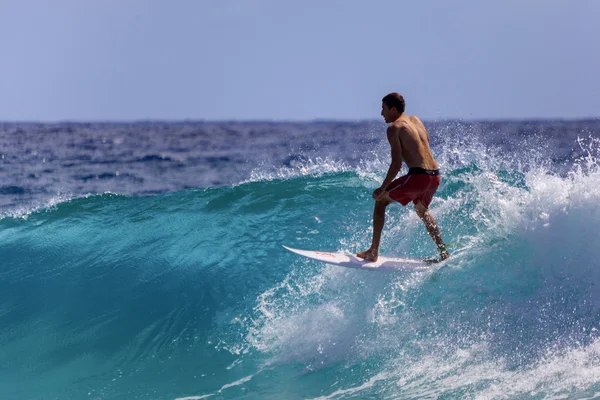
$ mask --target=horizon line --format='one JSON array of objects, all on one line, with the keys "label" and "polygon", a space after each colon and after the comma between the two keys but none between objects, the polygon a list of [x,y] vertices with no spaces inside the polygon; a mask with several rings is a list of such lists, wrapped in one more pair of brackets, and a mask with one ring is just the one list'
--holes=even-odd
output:
[{"label": "horizon line", "polygon": [[[143,124],[177,124],[192,123],[215,124],[300,124],[323,123],[343,123],[347,124],[374,123],[386,124],[380,119],[329,119],[325,118],[303,119],[293,120],[295,119],[193,119],[189,118],[181,119],[157,119],[149,118],[147,119],[112,119],[83,120],[75,119],[47,120],[0,120],[0,125],[11,124],[45,125],[58,124]],[[496,123],[500,122],[507,123],[540,122],[585,122],[600,121],[600,116],[594,117],[579,117],[567,118],[563,117],[553,118],[538,117],[520,118],[475,118],[471,119],[465,118],[444,118],[434,119],[422,118],[423,122],[428,123],[441,123],[454,122],[477,123]]]}]

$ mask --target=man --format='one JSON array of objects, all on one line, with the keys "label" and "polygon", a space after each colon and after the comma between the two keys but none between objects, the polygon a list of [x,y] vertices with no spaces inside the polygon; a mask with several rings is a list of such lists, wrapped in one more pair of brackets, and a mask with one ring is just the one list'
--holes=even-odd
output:
[{"label": "man", "polygon": [[[387,132],[387,138],[391,146],[391,162],[387,175],[380,188],[376,189],[372,195],[375,201],[372,245],[367,251],[359,252],[356,256],[368,260],[377,261],[381,234],[384,224],[386,207],[394,201],[406,206],[410,201],[414,202],[416,214],[423,220],[429,234],[437,245],[442,261],[450,256],[444,244],[435,220],[428,211],[429,204],[440,183],[440,178],[438,166],[432,155],[429,145],[429,137],[426,129],[418,117],[405,115],[405,102],[403,96],[397,93],[391,93],[382,98],[382,110],[381,114],[388,125]],[[394,180],[401,168],[403,160],[409,168],[408,174]]]}]

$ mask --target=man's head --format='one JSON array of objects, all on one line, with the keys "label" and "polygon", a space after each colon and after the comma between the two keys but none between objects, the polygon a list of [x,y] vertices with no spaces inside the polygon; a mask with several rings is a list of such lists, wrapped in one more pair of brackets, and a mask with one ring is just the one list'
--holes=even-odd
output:
[{"label": "man's head", "polygon": [[383,116],[386,123],[389,123],[394,121],[404,113],[405,107],[405,102],[403,96],[398,93],[394,92],[385,96],[382,100],[382,108],[381,115]]}]

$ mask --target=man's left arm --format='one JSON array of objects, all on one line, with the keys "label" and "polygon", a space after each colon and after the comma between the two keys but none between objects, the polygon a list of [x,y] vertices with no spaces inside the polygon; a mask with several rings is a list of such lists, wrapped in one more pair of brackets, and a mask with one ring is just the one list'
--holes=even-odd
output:
[{"label": "man's left arm", "polygon": [[[400,140],[399,135],[402,129],[394,126],[390,126],[387,130],[387,137],[391,147],[391,163],[386,176],[380,188],[376,190],[378,196],[384,194],[385,190],[394,179],[396,177],[402,166],[402,148]],[[374,195],[375,198],[375,192]]]},{"label": "man's left arm", "polygon": [[401,128],[390,126],[387,131],[387,137],[391,147],[391,163],[388,172],[384,181],[381,186],[384,190],[394,179],[398,173],[401,169],[402,165],[402,148],[400,140],[399,135]]}]

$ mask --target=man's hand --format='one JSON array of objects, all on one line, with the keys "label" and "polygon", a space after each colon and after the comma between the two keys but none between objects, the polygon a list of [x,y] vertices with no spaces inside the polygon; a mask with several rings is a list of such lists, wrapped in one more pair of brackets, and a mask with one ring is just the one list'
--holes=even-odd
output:
[{"label": "man's hand", "polygon": [[387,193],[383,187],[380,187],[373,192],[372,197],[377,201],[383,200],[387,197]]}]

